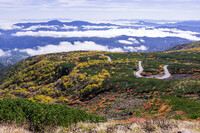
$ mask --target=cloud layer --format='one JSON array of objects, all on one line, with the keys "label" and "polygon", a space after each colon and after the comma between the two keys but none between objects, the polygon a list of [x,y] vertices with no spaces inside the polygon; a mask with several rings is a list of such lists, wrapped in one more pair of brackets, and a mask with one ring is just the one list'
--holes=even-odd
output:
[{"label": "cloud layer", "polygon": [[61,52],[76,51],[80,50],[89,51],[104,51],[119,52],[123,52],[123,49],[119,48],[108,48],[108,46],[104,46],[94,43],[96,42],[88,41],[82,42],[76,41],[78,42],[74,42],[74,44],[73,44],[69,42],[62,42],[58,45],[52,45],[52,44],[44,46],[45,47],[38,46],[37,49],[24,49],[19,51],[22,52],[26,52],[30,55],[32,56],[37,55],[52,53]]},{"label": "cloud layer", "polygon": [[42,25],[36,25],[29,27],[25,29],[22,29],[27,31],[31,30],[29,31],[33,30],[36,30],[42,28],[50,29],[55,30],[57,30],[57,27],[56,26]]},{"label": "cloud layer", "polygon": [[9,56],[11,52],[10,50],[8,51],[3,51],[1,48],[0,51],[0,57],[5,56]]},{"label": "cloud layer", "polygon": [[22,30],[28,31],[32,31],[43,28],[53,30],[63,29],[66,30],[73,29],[74,30],[79,28],[76,26],[70,26],[64,25],[61,27],[58,25],[36,25],[29,27],[25,29]]},{"label": "cloud layer", "polygon": [[118,40],[119,43],[130,45],[135,44],[131,41],[125,40]]},{"label": "cloud layer", "polygon": [[4,51],[0,49],[0,57],[5,55],[5,52]]},{"label": "cloud layer", "polygon": [[83,29],[89,30],[92,29],[115,29],[119,27],[117,26],[96,26],[85,25],[84,24]]},{"label": "cloud layer", "polygon": [[200,37],[196,37],[195,35],[200,33],[198,33],[189,31],[185,31],[174,29],[150,29],[142,28],[138,29],[117,29],[101,30],[97,30],[79,31],[70,31],[66,32],[48,31],[43,31],[33,32],[35,31],[18,32],[12,35],[15,36],[29,36],[48,37],[53,37],[57,38],[62,37],[95,37],[108,38],[112,38],[124,35],[128,36],[137,37],[153,37],[151,38],[160,37],[177,37],[196,41],[200,40]]},{"label": "cloud layer", "polygon": [[17,29],[21,29],[24,28],[19,26],[13,25],[13,23],[11,23],[7,22],[9,23],[1,22],[0,23],[0,29],[7,30]]},{"label": "cloud layer", "polygon": [[131,51],[131,52],[144,51],[148,50],[148,48],[146,46],[142,45],[138,47],[127,46],[129,47],[125,46],[124,45],[124,50]]},{"label": "cloud layer", "polygon": [[128,40],[118,40],[119,43],[130,45],[137,44],[141,43],[134,38],[128,38]]}]

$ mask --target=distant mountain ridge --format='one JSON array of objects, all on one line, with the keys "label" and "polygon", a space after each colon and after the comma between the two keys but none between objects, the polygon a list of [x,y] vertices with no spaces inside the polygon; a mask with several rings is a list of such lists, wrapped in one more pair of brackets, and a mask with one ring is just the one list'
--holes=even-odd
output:
[{"label": "distant mountain ridge", "polygon": [[115,24],[103,23],[97,23],[99,24],[95,23],[91,23],[86,21],[78,21],[66,22],[62,22],[58,20],[50,20],[52,21],[45,22],[29,23],[18,23],[13,25],[18,26],[24,26],[22,27],[27,28],[31,26],[38,25],[55,25],[64,26],[62,25],[77,26],[88,25],[92,26],[90,25],[96,26],[100,25],[103,26],[101,25],[106,26],[115,26],[113,25],[117,26]]},{"label": "distant mountain ridge", "polygon": [[[28,35],[18,36],[14,36],[17,32],[24,33],[29,31],[32,33],[42,32],[46,31],[46,35],[50,31],[54,31],[54,33],[58,32],[60,35],[60,32],[65,32],[80,31],[82,35],[86,31],[103,31],[117,29],[125,29],[127,30],[132,29],[137,30],[143,28],[147,30],[162,29],[172,30],[176,29],[179,30],[196,32],[200,31],[200,27],[188,26],[193,24],[193,21],[189,22],[169,23],[165,24],[153,22],[143,21],[139,21],[135,23],[130,22],[130,25],[119,25],[111,23],[93,23],[85,21],[62,22],[58,20],[54,20],[46,22],[38,22],[18,23],[14,24],[15,29],[11,29],[7,30],[3,29],[0,29],[1,34],[0,35],[0,49],[6,50],[8,49],[10,50],[16,48],[20,49],[31,48],[35,48],[39,46],[44,46],[50,44],[57,45],[63,41],[67,41],[73,43],[75,41],[79,41],[83,42],[86,41],[90,41],[94,42],[103,46],[114,47],[124,48],[125,45],[129,49],[134,46],[135,47],[140,47],[142,44],[148,48],[147,51],[163,51],[175,45],[182,43],[187,43],[192,41],[184,38],[180,38],[175,36],[167,36],[159,37],[157,33],[155,37],[148,37],[150,34],[142,36],[142,35],[137,36],[137,35],[134,36],[135,33],[128,33],[130,31],[123,31],[126,33],[115,37],[97,37],[99,36],[91,37],[87,36],[83,37],[62,37],[56,38],[52,36],[36,36]],[[196,25],[200,25],[200,21],[195,21]],[[129,39],[134,37],[135,41],[131,42]],[[123,40],[124,43],[120,43],[119,40]],[[116,34],[113,30],[113,33],[108,34]],[[171,32],[173,31],[168,31]],[[199,34],[200,37],[200,32]]]},{"label": "distant mountain ridge", "polygon": [[191,21],[186,21],[178,22],[177,25],[184,25],[191,26],[195,27],[196,26],[200,27],[200,20],[189,20]]},{"label": "distant mountain ridge", "polygon": [[[70,21],[64,22],[57,20],[53,20],[45,22],[31,22],[17,23],[11,26],[10,28],[0,29],[0,50],[8,54],[2,54],[8,56],[0,56],[0,62],[5,65],[13,64],[27,57],[32,55],[26,51],[32,51],[36,53],[35,55],[46,54],[41,51],[49,51],[48,48],[52,46],[54,50],[50,53],[59,52],[65,52],[79,50],[100,50],[93,48],[100,47],[102,51],[110,51],[115,50],[123,52],[138,52],[142,51],[146,52],[155,51],[164,51],[178,44],[183,44],[192,42],[200,40],[200,21],[193,21],[171,22],[165,21],[161,22],[157,21],[139,20],[132,20],[128,21],[124,20],[112,21],[99,23],[84,21]],[[71,44],[67,47],[62,46],[63,42],[65,44]],[[82,45],[86,45],[83,48]],[[62,51],[64,47],[65,51]]]}]

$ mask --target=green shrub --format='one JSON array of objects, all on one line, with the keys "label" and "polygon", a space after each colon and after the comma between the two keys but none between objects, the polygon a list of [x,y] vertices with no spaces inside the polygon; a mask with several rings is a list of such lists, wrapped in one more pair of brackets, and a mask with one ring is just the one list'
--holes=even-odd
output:
[{"label": "green shrub", "polygon": [[4,100],[0,100],[0,121],[3,122],[9,122],[11,121],[19,123],[28,122],[30,123],[30,129],[32,130],[41,132],[45,130],[45,127],[50,126],[52,127],[57,126],[67,127],[69,124],[76,123],[80,121],[99,122],[103,122],[107,119],[103,117],[99,117],[93,114],[88,114],[84,111],[83,110],[75,109],[65,106],[58,104],[47,104],[35,102],[25,99],[2,99]]},{"label": "green shrub", "polygon": [[180,120],[181,118],[181,116],[177,115],[175,115],[174,118],[176,120]]},{"label": "green shrub", "polygon": [[75,64],[73,63],[62,63],[58,66],[56,67],[58,68],[56,68],[59,74],[57,78],[56,76],[56,79],[61,77],[64,76],[68,75],[73,69],[75,66]]},{"label": "green shrub", "polygon": [[186,115],[186,117],[190,118],[191,119],[195,119],[199,117],[200,117],[200,103],[194,101],[189,99],[175,97],[173,96],[168,95],[170,96],[163,96],[164,99],[168,99],[169,101],[169,105],[172,105],[172,111],[184,111]]}]

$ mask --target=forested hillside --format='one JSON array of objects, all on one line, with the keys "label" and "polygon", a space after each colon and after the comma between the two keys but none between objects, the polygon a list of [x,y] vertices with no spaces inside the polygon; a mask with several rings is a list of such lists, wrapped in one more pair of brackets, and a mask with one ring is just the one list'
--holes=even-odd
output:
[{"label": "forested hillside", "polygon": [[[174,112],[181,110],[187,118],[197,119],[200,115],[200,103],[198,102],[200,91],[200,83],[199,79],[200,75],[200,63],[199,48],[186,51],[177,51],[141,53],[125,53],[99,52],[95,51],[89,52],[78,52],[58,53],[31,57],[20,62],[14,65],[1,76],[2,82],[0,86],[1,98],[26,98],[33,101],[37,101],[45,103],[55,103],[66,104],[72,107],[84,109],[88,112],[100,114],[111,118],[115,118],[121,116],[128,116],[129,111],[138,116],[155,116],[160,115],[172,118],[183,118]],[[169,65],[168,68],[172,76],[164,80],[149,78],[138,78],[134,75],[138,68],[138,61],[141,60],[144,68],[142,75],[148,76],[158,74],[162,75],[164,65]],[[179,103],[184,102],[185,99],[189,99],[183,108]],[[109,56],[112,61],[107,61]],[[127,102],[131,102],[126,105]]]}]

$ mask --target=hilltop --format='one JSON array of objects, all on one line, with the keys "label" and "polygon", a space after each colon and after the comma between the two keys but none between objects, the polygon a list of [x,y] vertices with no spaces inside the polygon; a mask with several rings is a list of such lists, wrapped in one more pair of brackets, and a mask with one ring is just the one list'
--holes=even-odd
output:
[{"label": "hilltop", "polygon": [[196,42],[192,42],[192,43],[181,44],[177,45],[169,49],[168,50],[168,51],[173,50],[186,50],[194,48],[200,48],[200,41]]}]

